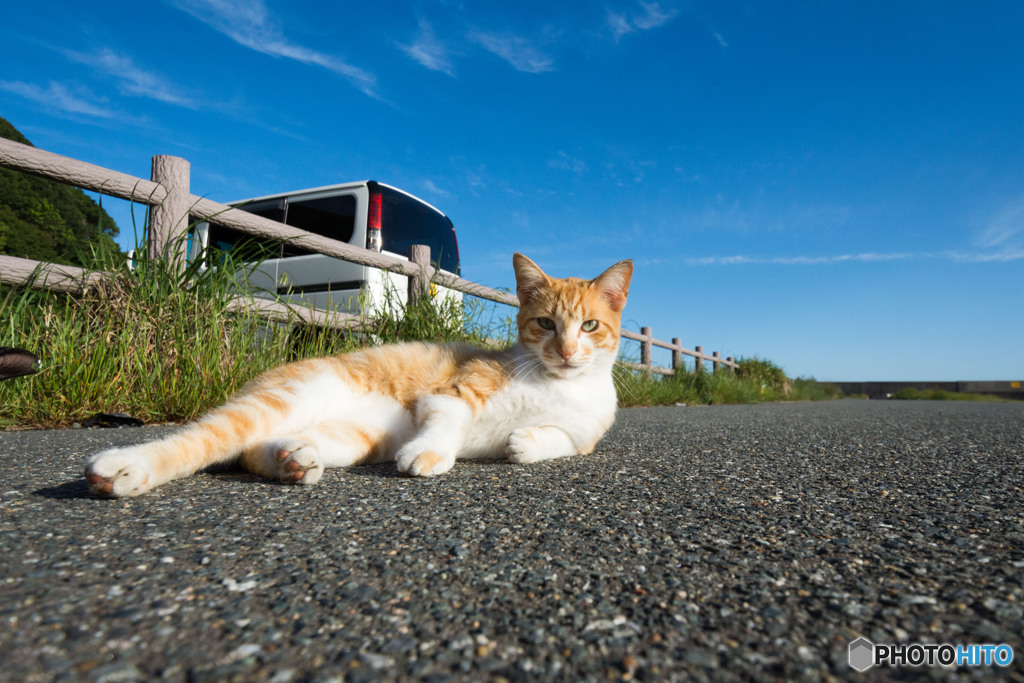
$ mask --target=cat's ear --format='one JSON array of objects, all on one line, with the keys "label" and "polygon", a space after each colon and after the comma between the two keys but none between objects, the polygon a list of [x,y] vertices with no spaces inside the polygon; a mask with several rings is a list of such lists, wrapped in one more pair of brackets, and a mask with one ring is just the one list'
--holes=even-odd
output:
[{"label": "cat's ear", "polygon": [[517,284],[517,295],[521,305],[526,303],[532,298],[536,291],[549,285],[550,278],[529,258],[516,252],[513,256],[513,263]]},{"label": "cat's ear", "polygon": [[633,265],[632,260],[624,260],[612,266],[591,282],[597,288],[611,309],[615,312],[621,312],[625,306],[629,291],[629,287],[633,271]]}]

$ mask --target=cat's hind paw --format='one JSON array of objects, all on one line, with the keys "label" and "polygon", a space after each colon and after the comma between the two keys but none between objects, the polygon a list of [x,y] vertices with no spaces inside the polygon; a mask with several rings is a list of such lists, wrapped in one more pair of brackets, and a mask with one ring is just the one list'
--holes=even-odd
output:
[{"label": "cat's hind paw", "polygon": [[411,449],[405,447],[397,453],[396,461],[399,471],[412,476],[425,477],[439,475],[448,471],[453,467],[455,460],[454,456],[431,450],[420,450],[416,448]]},{"label": "cat's hind paw", "polygon": [[506,441],[506,455],[510,462],[522,464],[531,463],[546,459],[543,447],[538,436],[532,428],[520,428],[511,432]]},{"label": "cat's hind paw", "polygon": [[275,444],[274,455],[278,479],[282,482],[306,485],[316,484],[321,478],[324,472],[324,463],[316,447],[299,440],[290,439]]},{"label": "cat's hind paw", "polygon": [[111,498],[136,496],[146,492],[154,486],[154,479],[151,465],[144,455],[131,448],[124,449],[109,449],[92,456],[87,463],[84,474],[89,488],[94,495]]}]

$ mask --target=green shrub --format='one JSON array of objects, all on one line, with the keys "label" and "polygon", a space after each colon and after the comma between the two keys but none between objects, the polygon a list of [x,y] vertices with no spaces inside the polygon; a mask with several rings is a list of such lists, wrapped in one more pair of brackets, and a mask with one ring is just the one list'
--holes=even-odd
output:
[{"label": "green shrub", "polygon": [[1002,402],[1008,400],[995,396],[978,394],[954,392],[942,390],[936,388],[928,389],[904,388],[892,394],[890,398],[900,400],[945,400],[968,401],[991,402]]}]

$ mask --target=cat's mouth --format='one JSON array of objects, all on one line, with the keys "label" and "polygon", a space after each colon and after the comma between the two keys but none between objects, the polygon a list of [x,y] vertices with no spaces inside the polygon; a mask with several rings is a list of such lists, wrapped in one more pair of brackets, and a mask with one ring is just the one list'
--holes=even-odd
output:
[{"label": "cat's mouth", "polygon": [[563,376],[571,375],[579,372],[583,370],[586,364],[580,361],[562,360],[564,361],[548,363],[547,368],[556,375]]}]

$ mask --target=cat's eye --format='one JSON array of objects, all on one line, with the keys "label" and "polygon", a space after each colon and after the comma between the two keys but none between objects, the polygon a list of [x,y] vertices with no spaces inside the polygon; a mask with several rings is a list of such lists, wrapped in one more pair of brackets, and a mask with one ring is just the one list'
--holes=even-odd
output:
[{"label": "cat's eye", "polygon": [[591,332],[595,330],[598,326],[598,322],[595,320],[587,320],[582,325],[582,330],[586,332]]},{"label": "cat's eye", "polygon": [[541,317],[537,319],[537,323],[542,329],[547,330],[551,330],[555,329],[555,325],[554,321],[548,318]]}]

